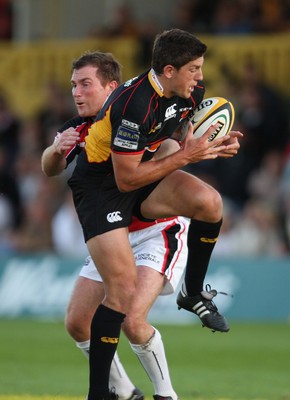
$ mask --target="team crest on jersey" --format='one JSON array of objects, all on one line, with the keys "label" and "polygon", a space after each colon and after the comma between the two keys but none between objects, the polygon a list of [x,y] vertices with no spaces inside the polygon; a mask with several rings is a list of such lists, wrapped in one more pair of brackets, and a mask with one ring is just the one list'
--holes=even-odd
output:
[{"label": "team crest on jersey", "polygon": [[116,146],[126,149],[133,150],[137,150],[138,146],[139,136],[138,132],[135,130],[130,129],[124,126],[120,126],[114,139],[113,144]]}]

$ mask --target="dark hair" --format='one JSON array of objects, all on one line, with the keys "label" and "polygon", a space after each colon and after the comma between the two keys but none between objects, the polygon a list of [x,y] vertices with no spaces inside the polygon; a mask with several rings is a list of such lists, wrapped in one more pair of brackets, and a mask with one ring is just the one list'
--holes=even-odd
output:
[{"label": "dark hair", "polygon": [[105,53],[98,51],[91,52],[89,51],[80,56],[77,60],[76,58],[72,63],[72,71],[80,69],[86,66],[91,66],[96,67],[97,71],[96,70],[96,75],[100,80],[104,87],[109,81],[116,81],[119,85],[121,82],[121,64],[115,59],[111,53]]},{"label": "dark hair", "polygon": [[207,49],[207,46],[191,33],[178,29],[172,29],[163,32],[157,35],[154,42],[152,56],[152,61],[151,65],[155,72],[159,75],[163,73],[163,70],[166,65],[171,65],[178,70],[184,65],[195,59],[203,56]]}]

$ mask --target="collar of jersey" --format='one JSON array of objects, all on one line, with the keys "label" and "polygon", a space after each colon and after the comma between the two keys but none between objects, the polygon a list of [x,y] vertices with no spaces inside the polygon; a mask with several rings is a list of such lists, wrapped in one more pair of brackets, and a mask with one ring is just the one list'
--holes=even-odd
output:
[{"label": "collar of jersey", "polygon": [[148,77],[151,84],[154,89],[160,97],[164,97],[163,88],[158,78],[156,73],[153,68],[151,68],[148,74]]}]

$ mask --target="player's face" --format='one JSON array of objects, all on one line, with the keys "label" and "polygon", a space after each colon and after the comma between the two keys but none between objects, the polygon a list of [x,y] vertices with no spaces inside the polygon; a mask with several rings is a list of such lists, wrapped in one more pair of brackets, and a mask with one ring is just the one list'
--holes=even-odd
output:
[{"label": "player's face", "polygon": [[108,83],[105,87],[101,84],[100,79],[96,76],[97,68],[93,66],[86,66],[82,68],[73,71],[71,79],[72,89],[72,93],[75,104],[79,115],[83,117],[95,116],[101,108],[108,96],[112,91],[115,88],[112,82]]},{"label": "player's face", "polygon": [[173,69],[171,83],[170,92],[171,90],[171,96],[177,95],[183,98],[189,98],[194,90],[195,86],[196,86],[198,81],[203,79],[202,67],[204,62],[204,58],[200,57],[182,66],[179,70]]}]

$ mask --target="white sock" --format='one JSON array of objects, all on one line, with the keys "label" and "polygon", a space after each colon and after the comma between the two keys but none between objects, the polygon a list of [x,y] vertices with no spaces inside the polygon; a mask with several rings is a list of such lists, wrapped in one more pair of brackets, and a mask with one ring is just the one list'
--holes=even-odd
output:
[{"label": "white sock", "polygon": [[[109,380],[109,384],[110,388],[114,387],[118,395],[120,400],[122,400],[122,397],[127,398],[131,396],[133,391],[135,387],[129,378],[123,366],[120,361],[118,354],[116,352],[111,365],[110,375]],[[83,352],[87,359],[89,359],[90,340],[82,342],[76,342],[76,346]]]},{"label": "white sock", "polygon": [[86,340],[88,341],[78,342],[76,342],[76,346],[81,350],[87,359],[89,359],[90,342],[90,340]]},{"label": "white sock", "polygon": [[132,382],[128,376],[121,362],[117,353],[117,351],[115,354],[111,365],[109,381],[110,387],[115,387],[117,393],[119,397],[119,400],[122,400],[122,397],[127,398],[129,398],[132,394],[132,393],[135,388],[134,384]]},{"label": "white sock", "polygon": [[154,334],[146,344],[140,345],[130,343],[132,349],[138,357],[143,366],[152,382],[154,386],[155,394],[165,397],[172,397],[173,400],[177,400],[178,397],[174,390],[172,386],[170,377],[164,348],[161,335],[159,331],[154,328],[155,332]]}]

